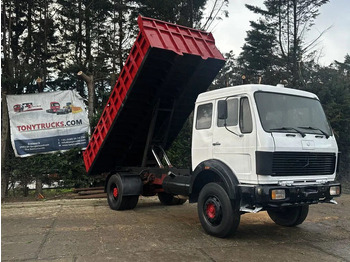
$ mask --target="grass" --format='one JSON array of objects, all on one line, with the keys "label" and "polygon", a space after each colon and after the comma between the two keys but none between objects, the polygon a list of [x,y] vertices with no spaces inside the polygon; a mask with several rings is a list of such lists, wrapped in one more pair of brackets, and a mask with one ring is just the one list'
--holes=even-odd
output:
[{"label": "grass", "polygon": [[56,188],[52,189],[43,189],[42,192],[42,197],[37,194],[36,194],[35,190],[29,190],[28,192],[28,196],[25,197],[22,189],[18,189],[12,190],[9,191],[8,197],[5,198],[5,202],[13,202],[32,201],[36,201],[34,200],[42,201],[47,200],[58,199],[71,198],[73,193],[73,188]]}]

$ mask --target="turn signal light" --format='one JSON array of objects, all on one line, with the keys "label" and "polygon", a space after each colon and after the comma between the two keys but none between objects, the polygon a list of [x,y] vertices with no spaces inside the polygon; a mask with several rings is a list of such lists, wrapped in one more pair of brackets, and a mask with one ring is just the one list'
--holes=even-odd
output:
[{"label": "turn signal light", "polygon": [[281,200],[286,198],[286,194],[284,189],[273,189],[275,190],[271,190],[271,199],[274,200]]},{"label": "turn signal light", "polygon": [[330,195],[332,196],[336,196],[340,195],[340,186],[331,186],[330,189]]}]

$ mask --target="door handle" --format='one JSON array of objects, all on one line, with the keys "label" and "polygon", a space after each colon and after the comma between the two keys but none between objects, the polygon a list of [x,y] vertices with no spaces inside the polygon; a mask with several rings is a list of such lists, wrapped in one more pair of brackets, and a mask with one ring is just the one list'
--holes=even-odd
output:
[{"label": "door handle", "polygon": [[214,146],[217,146],[222,144],[218,142],[217,142],[211,144]]}]

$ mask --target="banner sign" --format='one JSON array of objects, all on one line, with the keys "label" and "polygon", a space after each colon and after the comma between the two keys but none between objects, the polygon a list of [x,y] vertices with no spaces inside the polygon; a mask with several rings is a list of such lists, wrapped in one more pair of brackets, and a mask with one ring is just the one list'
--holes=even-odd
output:
[{"label": "banner sign", "polygon": [[89,122],[83,99],[76,91],[67,90],[69,91],[61,91],[46,93],[42,93],[19,95],[7,95],[9,117],[10,119],[11,141],[16,156],[21,157],[26,157],[34,154],[68,150],[74,147],[79,147],[84,149],[88,144]]}]

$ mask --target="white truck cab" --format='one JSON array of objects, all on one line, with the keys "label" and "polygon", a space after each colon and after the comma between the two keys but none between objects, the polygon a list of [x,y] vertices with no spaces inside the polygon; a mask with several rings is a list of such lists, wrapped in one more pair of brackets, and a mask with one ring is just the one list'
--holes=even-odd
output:
[{"label": "white truck cab", "polygon": [[[222,225],[224,200],[220,200],[217,185],[225,190],[229,199],[234,202],[233,213],[255,212],[267,210],[271,218],[279,225],[292,226],[302,223],[307,216],[309,204],[324,202],[334,203],[333,196],[340,196],[340,184],[334,182],[337,168],[338,150],[336,141],[317,95],[308,92],[279,86],[259,85],[243,85],[214,90],[199,95],[195,104],[192,144],[192,166],[193,172],[190,190],[190,201],[194,202],[198,201],[198,210],[200,219],[205,230],[212,235],[224,236],[238,226],[237,218],[231,227],[220,231],[218,224]],[[209,183],[212,186],[207,189]]]},{"label": "white truck cab", "polygon": [[[198,96],[195,112],[195,121],[193,129],[192,152],[192,167],[196,167],[200,163],[209,159],[217,159],[226,164],[243,184],[281,184],[287,182],[289,184],[310,182],[315,183],[322,183],[330,181],[334,181],[336,173],[336,157],[338,153],[337,144],[317,96],[308,92],[288,88],[263,85],[244,85],[220,89],[204,93]],[[220,101],[225,101],[227,105],[227,119],[220,118],[218,112]]]}]

